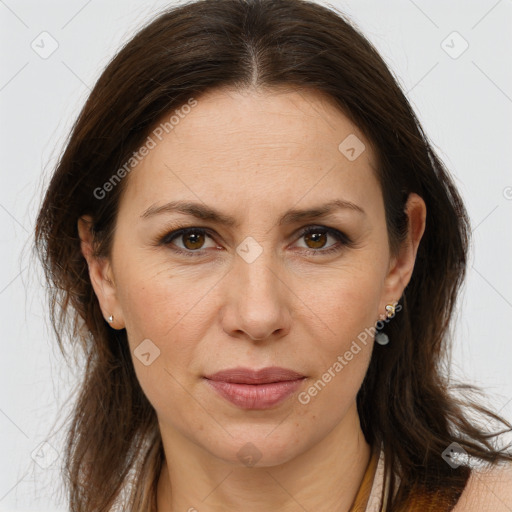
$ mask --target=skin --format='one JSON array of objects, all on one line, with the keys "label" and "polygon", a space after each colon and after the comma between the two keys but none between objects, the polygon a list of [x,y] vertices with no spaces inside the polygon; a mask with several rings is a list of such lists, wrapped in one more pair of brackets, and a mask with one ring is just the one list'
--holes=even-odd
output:
[{"label": "skin", "polygon": [[[306,376],[299,391],[306,391],[348,350],[359,334],[385,316],[385,305],[398,301],[412,274],[417,250],[425,226],[426,208],[422,199],[411,193],[406,207],[409,218],[409,234],[398,254],[390,254],[381,190],[375,174],[376,160],[369,141],[327,98],[314,91],[273,90],[260,91],[214,90],[198,98],[198,104],[149,153],[129,175],[119,209],[111,257],[93,258],[86,217],[78,223],[83,253],[88,262],[91,280],[105,318],[114,315],[113,329],[126,329],[132,353],[142,341],[149,338],[161,353],[148,367],[133,355],[137,378],[157,414],[166,456],[158,487],[158,511],[167,511],[348,511],[369,461],[370,449],[361,431],[355,400],[369,363],[373,345],[372,337],[308,404],[301,404],[296,393],[271,409],[245,411],[226,401],[207,385],[202,376],[238,365],[257,369],[273,365],[292,369]],[[196,201],[234,217],[240,225],[232,227],[178,213],[166,213],[147,218],[140,217],[148,207],[175,200]],[[364,214],[348,208],[320,218],[279,225],[277,220],[290,209],[320,206],[333,199],[348,200],[364,210]],[[176,228],[177,221],[183,226],[208,229],[202,245],[182,236],[163,246],[154,240]],[[300,234],[307,226],[330,227],[347,234],[354,242],[347,247],[320,228],[317,243]],[[353,133],[365,144],[365,150],[352,162],[338,150],[339,143]],[[256,240],[263,252],[249,264],[235,250],[249,236]],[[236,456],[247,443],[258,462],[251,468]],[[203,252],[195,257],[177,254],[171,247]],[[338,244],[340,250],[327,255],[320,252]]]}]

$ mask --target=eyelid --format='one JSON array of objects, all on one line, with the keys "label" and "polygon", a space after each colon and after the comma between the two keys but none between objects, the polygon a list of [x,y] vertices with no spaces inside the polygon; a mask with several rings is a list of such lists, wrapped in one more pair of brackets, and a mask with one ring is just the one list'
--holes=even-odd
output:
[{"label": "eyelid", "polygon": [[[333,236],[338,242],[326,248],[322,248],[318,249],[300,248],[303,252],[314,255],[324,255],[340,251],[345,247],[352,247],[355,245],[352,239],[341,230],[331,227],[317,224],[315,225],[309,225],[299,229],[292,235],[295,239],[299,239],[312,232],[319,231],[323,231],[327,234]],[[171,245],[174,240],[190,232],[199,232],[215,240],[215,233],[209,228],[198,226],[188,226],[178,225],[166,230],[163,235],[157,237],[156,241],[157,245]],[[171,249],[178,253],[185,254],[189,256],[200,256],[204,254],[205,249],[201,248],[196,250],[187,250],[179,247]]]},{"label": "eyelid", "polygon": [[[166,245],[170,245],[174,240],[183,236],[190,232],[195,232],[202,233],[207,236],[213,240],[214,238],[210,229],[202,227],[190,226],[185,227],[176,227],[170,231],[166,231],[164,235],[159,238],[159,244]],[[205,250],[202,248],[194,251],[190,250],[186,250],[178,247],[176,249],[177,252],[195,253],[199,253]]]},{"label": "eyelid", "polygon": [[352,239],[344,232],[338,229],[327,226],[321,225],[312,225],[306,227],[299,230],[299,238],[303,236],[312,232],[319,231],[324,231],[329,234],[336,238],[341,240],[344,244],[348,245],[352,245],[353,243]]}]

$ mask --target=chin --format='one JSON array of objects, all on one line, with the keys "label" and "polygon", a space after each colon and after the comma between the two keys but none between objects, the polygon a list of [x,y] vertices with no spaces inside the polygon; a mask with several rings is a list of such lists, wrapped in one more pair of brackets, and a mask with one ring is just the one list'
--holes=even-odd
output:
[{"label": "chin", "polygon": [[[292,434],[288,429],[274,426],[269,428],[266,424],[265,428],[256,429],[241,429],[235,435],[229,428],[225,429],[233,435],[227,435],[225,439],[214,446],[203,446],[216,457],[223,460],[228,464],[240,467],[275,467],[286,463],[303,453],[308,448],[304,436],[298,436],[296,431]],[[282,431],[277,434],[278,428]]]}]

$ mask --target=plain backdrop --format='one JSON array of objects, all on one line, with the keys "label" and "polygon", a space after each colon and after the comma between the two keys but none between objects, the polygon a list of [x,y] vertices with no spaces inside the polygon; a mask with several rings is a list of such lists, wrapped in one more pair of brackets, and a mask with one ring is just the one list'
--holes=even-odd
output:
[{"label": "plain backdrop", "polygon": [[[61,436],[49,436],[51,428],[70,406],[65,402],[72,392],[76,370],[67,368],[59,354],[49,324],[44,290],[37,264],[30,263],[34,221],[43,190],[72,125],[93,84],[120,45],[132,37],[138,28],[171,2],[75,0],[57,1],[0,0],[0,75],[1,149],[0,226],[1,232],[0,271],[0,306],[2,325],[0,388],[0,511],[67,511],[59,486]],[[508,0],[454,0],[450,2],[418,0],[368,1],[357,0],[331,3],[347,14],[376,46],[400,82],[432,143],[454,176],[469,211],[473,228],[473,244],[468,274],[455,324],[452,375],[483,387],[489,394],[489,404],[512,420],[512,344],[510,322],[512,315],[512,165],[512,30],[512,2]]]}]

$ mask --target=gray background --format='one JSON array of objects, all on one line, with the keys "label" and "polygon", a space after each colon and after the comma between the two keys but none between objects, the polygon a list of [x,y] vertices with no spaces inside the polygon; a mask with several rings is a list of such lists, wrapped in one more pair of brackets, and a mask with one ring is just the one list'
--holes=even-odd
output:
[{"label": "gray background", "polygon": [[[37,266],[30,262],[32,227],[43,190],[73,122],[90,89],[115,51],[144,23],[170,2],[75,0],[70,1],[0,0],[0,74],[1,150],[0,225],[1,229],[0,308],[3,328],[0,379],[0,511],[66,511],[59,492],[60,435],[49,437],[50,429],[63,417],[74,382],[73,372],[63,364],[50,329],[45,306],[44,286]],[[454,175],[471,215],[474,243],[468,275],[455,326],[452,375],[482,386],[490,393],[489,403],[512,419],[512,393],[510,320],[512,316],[512,229],[511,119],[512,115],[512,0],[451,1],[399,0],[385,2],[356,0],[331,3],[349,15],[379,50],[400,81],[435,148]],[[45,59],[39,53],[50,50],[53,38],[59,47]],[[39,35],[46,30],[51,36]]]}]

